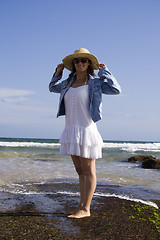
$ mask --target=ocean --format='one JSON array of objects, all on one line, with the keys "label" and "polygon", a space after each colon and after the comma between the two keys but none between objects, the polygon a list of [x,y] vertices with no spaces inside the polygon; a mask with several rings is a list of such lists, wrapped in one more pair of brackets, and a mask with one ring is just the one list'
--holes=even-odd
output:
[{"label": "ocean", "polygon": [[[59,154],[59,149],[60,147],[58,139],[44,139],[12,138],[0,138],[0,193],[17,194],[31,195],[56,193],[61,191],[66,194],[77,194],[79,188],[72,188],[77,184],[78,187],[78,178],[71,160],[70,156],[63,156]],[[152,155],[160,159],[160,142],[144,142],[122,141],[104,141],[103,150],[103,158],[96,160],[97,181],[98,183],[95,195],[110,196],[120,196],[121,198],[136,199],[140,199],[145,201],[156,200],[160,200],[160,170],[148,169],[141,168],[141,163],[132,163],[128,162],[128,158],[135,155]],[[58,184],[58,188],[56,188],[56,184]],[[54,186],[53,188],[47,186]],[[40,188],[41,185],[45,186]]]}]

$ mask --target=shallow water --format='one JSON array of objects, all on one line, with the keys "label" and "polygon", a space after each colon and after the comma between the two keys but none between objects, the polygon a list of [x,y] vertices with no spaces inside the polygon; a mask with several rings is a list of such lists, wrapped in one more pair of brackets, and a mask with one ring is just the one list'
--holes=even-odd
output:
[{"label": "shallow water", "polygon": [[[67,181],[71,183],[77,182],[77,175],[75,171],[71,160],[69,156],[61,156],[59,153],[59,145],[58,140],[32,139],[4,139],[0,138],[0,191],[11,193],[23,193],[25,194],[33,192],[38,194],[40,191],[33,187],[37,184],[51,183],[57,180],[63,182],[63,183]],[[132,142],[105,142],[103,149],[103,158],[96,160],[98,183],[106,184],[111,186],[108,191],[112,189],[113,194],[114,193],[136,197],[140,197],[142,199],[160,199],[160,170],[142,169],[139,163],[130,163],[126,160],[133,155],[143,154],[152,155],[160,159],[160,143]]]}]

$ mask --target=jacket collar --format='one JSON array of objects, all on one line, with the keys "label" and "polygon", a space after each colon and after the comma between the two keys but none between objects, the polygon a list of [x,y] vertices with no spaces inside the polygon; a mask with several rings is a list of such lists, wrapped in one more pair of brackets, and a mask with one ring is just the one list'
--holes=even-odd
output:
[{"label": "jacket collar", "polygon": [[[75,72],[74,75],[73,75],[71,80],[69,81],[68,86],[69,88],[75,79],[76,75],[76,74]],[[88,84],[89,86],[92,80],[93,79],[95,78],[91,75],[89,75],[89,79]]]}]

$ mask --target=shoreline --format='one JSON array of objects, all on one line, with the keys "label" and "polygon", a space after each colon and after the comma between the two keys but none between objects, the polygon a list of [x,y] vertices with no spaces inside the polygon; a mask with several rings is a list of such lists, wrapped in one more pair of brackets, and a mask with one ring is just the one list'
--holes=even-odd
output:
[{"label": "shoreline", "polygon": [[[0,211],[0,235],[2,240],[7,239],[12,239],[16,240],[23,239],[29,240],[48,239],[96,239],[100,240],[104,239],[111,240],[123,239],[127,240],[131,239],[138,240],[154,239],[156,240],[160,239],[160,210],[150,206],[128,200],[111,197],[94,197],[91,207],[91,217],[88,217],[80,219],[68,219],[67,215],[76,207],[78,199],[77,195],[73,196],[48,194],[44,197],[48,203],[46,207],[41,195],[38,195],[36,199],[31,196],[17,195],[13,198],[19,202],[14,210]],[[160,206],[160,201],[155,201],[159,208]],[[8,199],[3,199],[4,203]],[[11,196],[7,197],[11,200]]]},{"label": "shoreline", "polygon": [[[0,189],[0,195],[3,194],[15,194],[34,195],[43,194],[41,195],[48,194],[56,194],[60,192],[63,193],[73,195],[79,193],[79,183],[77,178],[74,179],[70,178],[57,178],[50,180],[28,181],[11,183],[11,184],[2,185]],[[97,181],[96,192],[95,190],[94,196],[114,197],[118,197],[124,199],[134,201],[141,200],[147,202],[149,201],[160,200],[160,195],[159,191],[156,191],[146,186],[134,185],[123,185],[118,183],[114,183],[99,181]],[[1,195],[0,198],[1,200]]]}]

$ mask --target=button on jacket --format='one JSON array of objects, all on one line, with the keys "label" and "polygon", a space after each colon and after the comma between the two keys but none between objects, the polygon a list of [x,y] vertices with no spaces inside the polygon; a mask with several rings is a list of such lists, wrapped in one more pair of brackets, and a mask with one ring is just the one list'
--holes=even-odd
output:
[{"label": "button on jacket", "polygon": [[[122,91],[119,85],[114,77],[109,70],[105,67],[99,70],[98,75],[93,77],[94,76],[89,75],[88,88],[89,94],[90,108],[90,112],[92,120],[95,122],[101,119],[102,119],[102,93],[105,94],[110,94],[115,95],[113,94],[118,94]],[[75,73],[70,81],[66,80],[63,81],[59,83],[59,81],[62,77],[62,75],[56,77],[53,75],[52,79],[49,85],[49,91],[51,92],[60,93],[59,109],[58,110],[57,117],[64,115],[65,115],[65,108],[64,97],[66,93],[75,79],[76,75],[76,73]]]}]

